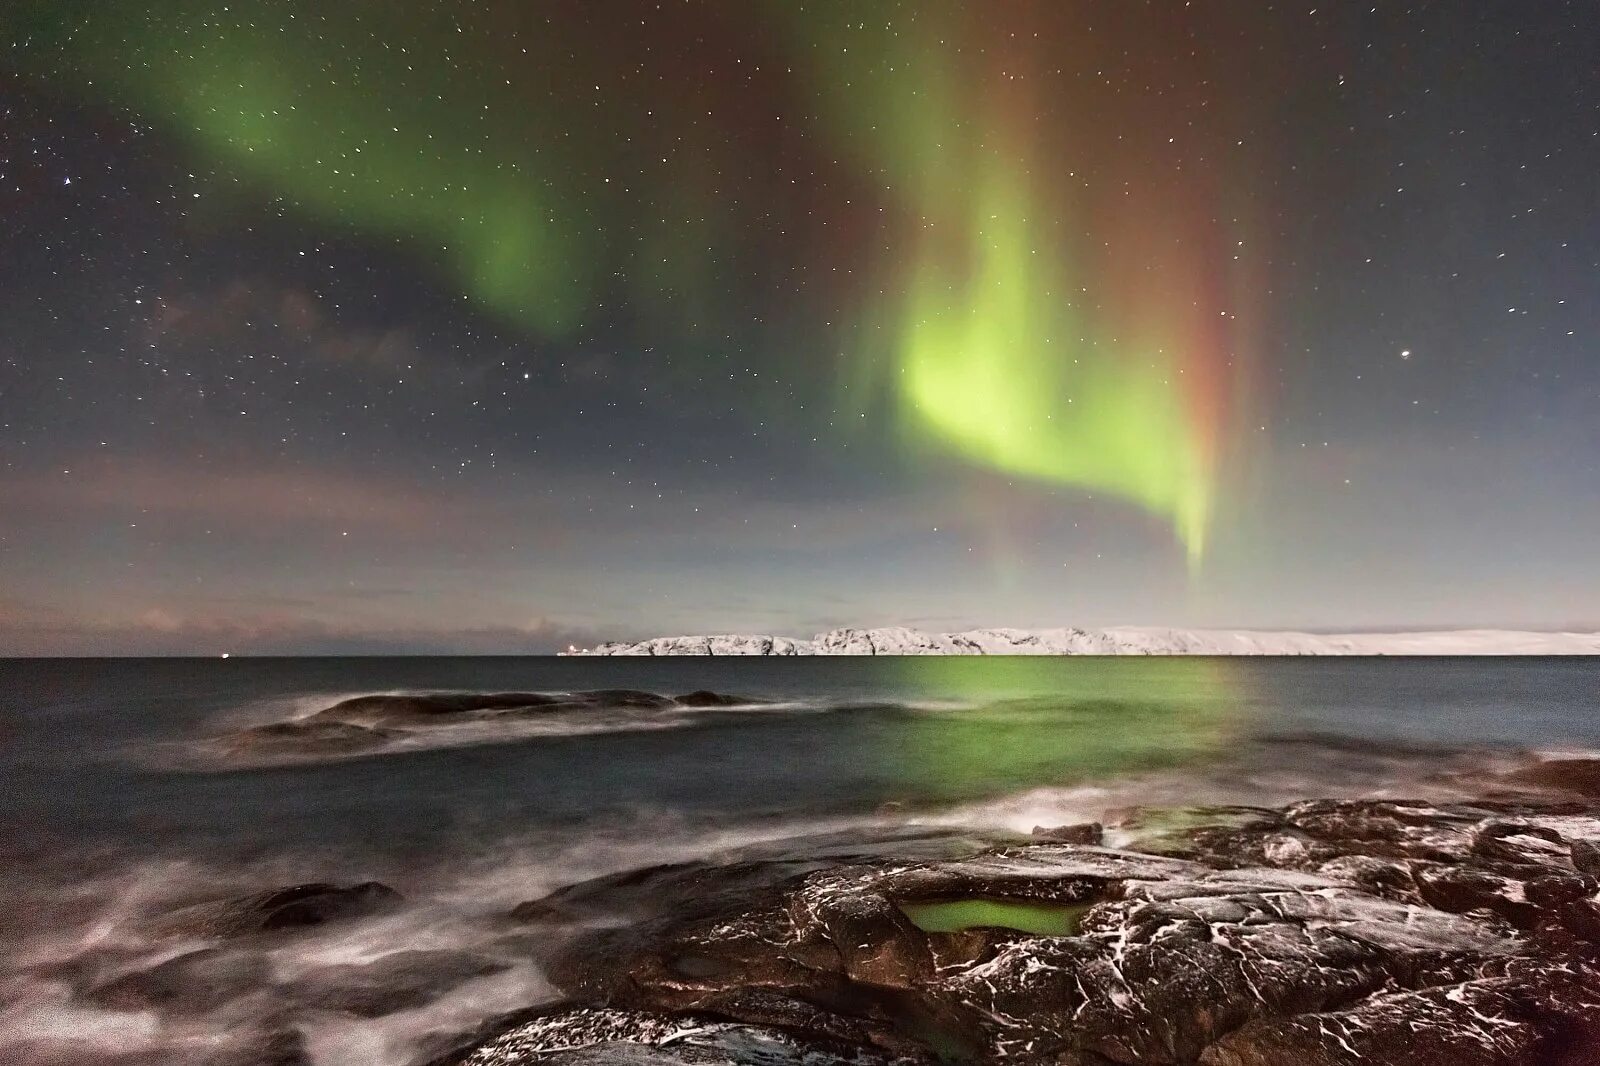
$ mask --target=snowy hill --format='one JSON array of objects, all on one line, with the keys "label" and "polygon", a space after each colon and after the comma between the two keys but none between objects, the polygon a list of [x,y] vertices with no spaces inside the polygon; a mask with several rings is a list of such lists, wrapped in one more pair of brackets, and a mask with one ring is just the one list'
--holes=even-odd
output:
[{"label": "snowy hill", "polygon": [[1094,630],[1069,628],[1035,630],[981,629],[949,634],[929,633],[900,626],[868,629],[844,628],[820,634],[811,640],[744,635],[662,637],[635,643],[607,643],[567,654],[647,656],[710,655],[1474,655],[1600,655],[1600,633],[1528,632],[1497,630],[1430,631],[1406,633],[1318,634],[1296,632],[1197,630],[1145,627],[1118,627]]}]

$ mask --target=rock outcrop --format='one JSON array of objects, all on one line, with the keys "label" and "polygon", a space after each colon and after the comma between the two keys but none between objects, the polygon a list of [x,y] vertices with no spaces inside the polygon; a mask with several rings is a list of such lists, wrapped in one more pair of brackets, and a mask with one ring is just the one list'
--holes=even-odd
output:
[{"label": "rock outcrop", "polygon": [[155,930],[169,935],[225,939],[318,926],[333,921],[369,916],[396,909],[403,901],[400,894],[388,886],[374,881],[340,885],[319,882],[274,889],[239,897],[195,903],[163,915],[152,924]]},{"label": "rock outcrop", "polygon": [[580,720],[582,716],[600,714],[646,716],[674,711],[712,710],[758,704],[762,701],[747,697],[701,690],[674,697],[639,690],[610,689],[567,692],[461,692],[374,694],[348,698],[306,716],[253,726],[202,741],[198,746],[201,764],[247,765],[372,755],[431,741],[481,742],[496,735],[482,728],[473,733],[457,727],[505,727],[499,735],[516,737],[518,727]]},{"label": "rock outcrop", "polygon": [[1350,1066],[1357,1063],[1481,1066],[1594,1064],[1600,1043],[1600,817],[1585,803],[1514,798],[1448,805],[1386,801],[1312,801],[1280,809],[1232,808],[1188,812],[1182,820],[1131,810],[1106,825],[1103,846],[1090,826],[976,847],[953,838],[910,838],[871,849],[835,849],[825,861],[797,854],[637,871],[566,889],[517,909],[517,920],[544,928],[563,945],[544,961],[567,1000],[442,1061],[480,1066],[543,1063],[869,1063],[1000,1062],[1089,1066]]}]

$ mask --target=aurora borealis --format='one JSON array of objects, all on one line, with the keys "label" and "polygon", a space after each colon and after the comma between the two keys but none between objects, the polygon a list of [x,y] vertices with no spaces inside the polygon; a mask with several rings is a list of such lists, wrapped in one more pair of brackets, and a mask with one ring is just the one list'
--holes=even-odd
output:
[{"label": "aurora borealis", "polygon": [[742,630],[800,633],[851,623],[1292,625],[1549,624],[1594,621],[1594,537],[1600,516],[1594,339],[1600,315],[1595,77],[1580,45],[1600,27],[1585,5],[1307,9],[1225,3],[626,0],[387,4],[178,0],[109,4],[26,1],[6,15],[0,153],[3,419],[0,619],[18,650],[262,647],[537,649],[592,637]]},{"label": "aurora borealis", "polygon": [[[1045,32],[1071,50],[1074,37],[1049,5],[1021,4],[998,27],[973,8],[899,38],[892,24],[854,49],[856,63],[833,59],[830,82],[852,90],[826,110],[846,116],[850,144],[865,155],[918,224],[910,234],[897,234],[880,267],[886,280],[882,314],[869,320],[882,331],[887,379],[912,434],[1001,473],[1107,491],[1168,518],[1194,564],[1202,558],[1227,412],[1222,399],[1237,400],[1248,358],[1211,319],[1230,314],[1221,293],[1234,266],[1213,237],[1223,229],[1204,173],[1187,175],[1159,193],[1160,177],[1142,191],[1139,222],[1123,206],[1086,192],[1075,168],[1092,161],[1113,176],[1128,166],[1125,150],[1083,134],[1071,100],[1046,101],[1036,87],[1046,66],[1062,57],[1035,44]],[[978,40],[977,59],[945,48],[948,40]],[[1112,186],[1125,199],[1132,191],[1125,180]]]}]

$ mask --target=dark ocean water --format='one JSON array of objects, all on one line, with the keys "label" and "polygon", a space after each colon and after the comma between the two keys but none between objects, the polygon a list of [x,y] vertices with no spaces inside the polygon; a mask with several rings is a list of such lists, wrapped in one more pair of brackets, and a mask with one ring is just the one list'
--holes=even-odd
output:
[{"label": "dark ocean water", "polygon": [[[279,980],[321,963],[363,961],[406,946],[482,947],[493,919],[514,904],[586,877],[808,834],[889,829],[910,822],[1015,829],[1087,819],[1128,804],[1281,803],[1311,795],[1449,793],[1531,751],[1600,749],[1600,661],[1581,659],[813,659],[432,658],[414,659],[0,660],[0,948],[9,960],[1,975],[0,1046],[18,1062],[49,1061],[66,1047],[88,1062],[134,1046],[173,1062],[194,1061],[165,1021],[85,1005],[41,964],[114,948],[131,959],[149,946],[123,933],[127,918],[176,902],[311,880],[383,879],[408,897],[406,912],[334,942],[272,949]],[[441,730],[378,755],[251,766],[197,754],[204,739],[307,714],[355,694],[444,690],[566,692],[604,687],[675,694],[703,688],[768,701],[745,709],[564,715],[530,729]],[[523,966],[423,1009],[376,1021],[308,1015],[297,1021],[319,1063],[405,1063],[423,1035],[550,995],[537,970]]]},{"label": "dark ocean water", "polygon": [[[406,847],[481,829],[605,818],[642,810],[718,818],[860,812],[891,802],[927,804],[989,798],[1020,790],[1108,780],[1135,770],[1201,764],[1251,739],[1313,735],[1401,745],[1532,747],[1600,745],[1600,662],[1584,659],[1308,659],[978,658],[625,659],[500,658],[0,661],[0,774],[7,783],[7,844],[38,834],[125,843],[135,833],[153,850],[283,843],[367,843],[376,830]],[[182,742],[241,723],[293,716],[360,693],[423,690],[576,690],[630,687],[669,694],[705,688],[779,701],[779,708],[654,720],[499,743],[480,743],[329,763],[217,773],[164,772],[141,757],[161,742]]]}]

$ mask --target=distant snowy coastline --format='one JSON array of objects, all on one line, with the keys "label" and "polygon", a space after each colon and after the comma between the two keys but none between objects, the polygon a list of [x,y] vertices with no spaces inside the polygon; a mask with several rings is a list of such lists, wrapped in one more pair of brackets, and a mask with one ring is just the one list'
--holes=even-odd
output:
[{"label": "distant snowy coastline", "polygon": [[1231,630],[1194,630],[1148,627],[1021,629],[978,629],[955,633],[930,633],[902,627],[835,629],[808,640],[756,635],[724,635],[661,637],[634,643],[613,642],[586,649],[572,648],[563,654],[609,656],[755,655],[759,656],[852,655],[1265,655],[1600,655],[1600,633],[1471,630],[1343,634]]}]

